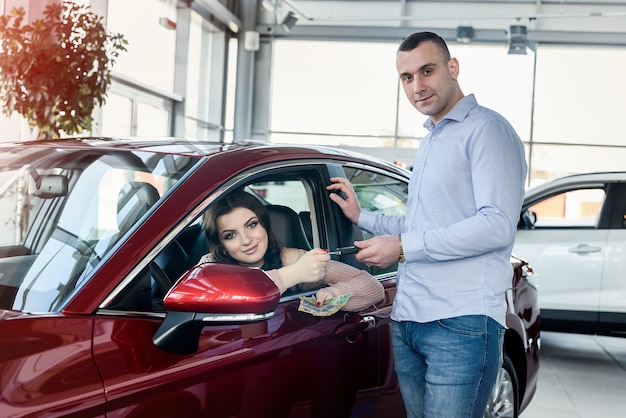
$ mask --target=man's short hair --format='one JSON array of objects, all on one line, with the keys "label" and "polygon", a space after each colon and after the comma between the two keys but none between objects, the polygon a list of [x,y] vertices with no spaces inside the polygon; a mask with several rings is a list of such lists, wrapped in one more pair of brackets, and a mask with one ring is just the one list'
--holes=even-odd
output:
[{"label": "man's short hair", "polygon": [[400,45],[397,52],[407,52],[412,50],[418,47],[421,43],[426,42],[432,42],[439,47],[444,58],[446,62],[451,59],[451,55],[447,46],[445,40],[435,33],[426,31],[424,32],[420,32],[414,33],[405,38]]}]

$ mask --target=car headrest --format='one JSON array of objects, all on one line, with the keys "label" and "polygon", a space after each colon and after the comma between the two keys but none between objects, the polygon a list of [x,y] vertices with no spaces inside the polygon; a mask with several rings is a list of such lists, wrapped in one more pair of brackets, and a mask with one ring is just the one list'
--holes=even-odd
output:
[{"label": "car headrest", "polygon": [[156,188],[149,183],[143,182],[129,182],[124,185],[118,194],[117,217],[118,228],[120,232],[126,231],[158,201],[160,196]]},{"label": "car headrest", "polygon": [[266,207],[269,213],[271,222],[271,227],[280,244],[286,247],[298,248],[306,250],[311,249],[311,245],[308,240],[298,214],[292,209],[288,207],[280,205],[267,205]]}]

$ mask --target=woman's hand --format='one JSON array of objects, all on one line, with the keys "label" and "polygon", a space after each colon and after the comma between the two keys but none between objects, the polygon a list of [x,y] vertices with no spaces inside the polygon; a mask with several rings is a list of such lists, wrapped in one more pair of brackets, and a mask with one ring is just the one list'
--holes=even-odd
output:
[{"label": "woman's hand", "polygon": [[330,258],[327,251],[317,248],[307,252],[300,257],[294,265],[298,267],[299,273],[300,283],[321,281],[324,277],[326,272],[326,266]]},{"label": "woman's hand", "polygon": [[326,270],[326,266],[330,258],[329,254],[324,250],[318,248],[309,251],[300,256],[294,263],[285,266],[279,269],[280,274],[284,283],[287,288],[302,283],[315,282],[320,281],[324,278]]},{"label": "woman's hand", "polygon": [[341,295],[341,291],[337,288],[333,286],[328,286],[330,287],[325,287],[318,290],[316,296],[317,306],[321,306],[325,303],[330,300],[334,297]]}]

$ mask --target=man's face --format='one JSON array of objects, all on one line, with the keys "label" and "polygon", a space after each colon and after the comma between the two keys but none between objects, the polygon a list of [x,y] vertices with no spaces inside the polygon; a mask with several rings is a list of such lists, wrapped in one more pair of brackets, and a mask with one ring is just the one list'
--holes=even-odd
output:
[{"label": "man's face", "polygon": [[401,51],[397,53],[396,66],[405,94],[414,107],[423,114],[429,116],[434,123],[438,122],[463,96],[456,80],[458,75],[458,61],[454,58],[446,63],[443,55],[435,43],[429,41],[421,43],[417,48],[410,51]]}]

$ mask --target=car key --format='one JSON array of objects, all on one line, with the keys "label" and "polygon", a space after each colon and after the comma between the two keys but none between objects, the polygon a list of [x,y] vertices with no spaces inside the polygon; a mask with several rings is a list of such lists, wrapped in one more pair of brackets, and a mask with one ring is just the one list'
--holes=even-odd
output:
[{"label": "car key", "polygon": [[340,247],[336,248],[336,250],[327,252],[330,255],[337,255],[337,256],[350,254],[354,254],[358,252],[359,248],[355,246],[348,246],[346,247]]}]

